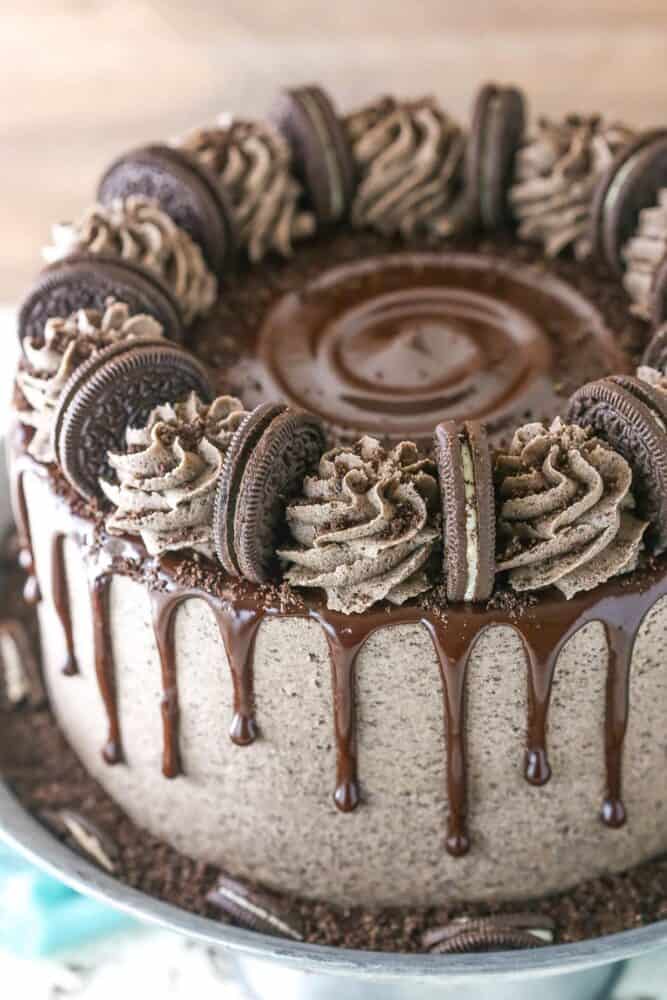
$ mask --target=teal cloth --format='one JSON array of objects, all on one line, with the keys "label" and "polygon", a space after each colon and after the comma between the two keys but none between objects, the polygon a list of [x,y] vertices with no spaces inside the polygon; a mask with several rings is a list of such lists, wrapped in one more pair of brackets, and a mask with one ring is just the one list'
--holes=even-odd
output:
[{"label": "teal cloth", "polygon": [[19,856],[0,844],[0,947],[22,957],[35,957],[49,955],[72,947],[133,923],[130,917],[120,911],[77,893],[62,883],[29,864]]}]

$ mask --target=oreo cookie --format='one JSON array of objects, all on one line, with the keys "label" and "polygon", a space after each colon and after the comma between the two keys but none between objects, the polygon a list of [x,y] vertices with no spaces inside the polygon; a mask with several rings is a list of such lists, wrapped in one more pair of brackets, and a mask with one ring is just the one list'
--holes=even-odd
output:
[{"label": "oreo cookie", "polygon": [[667,372],[667,322],[656,330],[652,338],[648,344],[642,356],[642,365],[647,366],[662,372]]},{"label": "oreo cookie", "polygon": [[496,229],[510,224],[512,217],[508,202],[508,194],[514,171],[515,157],[523,138],[526,118],[525,101],[521,91],[513,87],[502,87],[489,82],[481,88],[475,99],[465,158],[465,189],[463,199],[468,208],[470,223],[479,224],[488,229]]},{"label": "oreo cookie", "polygon": [[184,151],[166,145],[152,144],[132,150],[118,158],[108,167],[99,184],[97,195],[99,201],[106,205],[114,199],[136,194],[157,200],[164,212],[199,244],[210,268],[215,274],[220,274],[233,259],[237,244],[237,239],[233,213],[217,178],[194,157]]},{"label": "oreo cookie", "polygon": [[127,428],[144,426],[153,408],[168,401],[180,400],[195,390],[204,401],[211,401],[212,391],[205,368],[186,351],[161,339],[117,343],[95,354],[75,370],[63,389],[54,418],[53,443],[57,462],[68,481],[79,494],[89,500],[101,495],[99,478],[113,480],[114,474],[108,462],[108,453],[123,450]]},{"label": "oreo cookie", "polygon": [[75,254],[54,263],[42,270],[19,310],[18,329],[21,342],[27,337],[42,337],[46,320],[55,316],[66,317],[79,309],[93,309],[103,312],[108,297],[126,303],[133,314],[146,313],[155,317],[162,324],[164,335],[171,341],[182,342],[184,334],[180,310],[170,291],[156,275],[137,264],[115,257],[93,254]]},{"label": "oreo cookie", "polygon": [[448,600],[455,602],[478,602],[487,600],[493,591],[495,575],[495,508],[492,464],[487,434],[483,425],[475,421],[458,422],[447,421],[437,425],[434,440],[442,500],[444,533],[444,569]]},{"label": "oreo cookie", "polygon": [[268,893],[225,875],[221,875],[206,896],[208,904],[242,926],[261,933],[283,937],[298,941],[304,940],[300,918],[296,909],[289,907]]},{"label": "oreo cookie", "polygon": [[567,417],[568,421],[590,428],[626,459],[633,471],[633,492],[640,516],[651,522],[646,538],[657,553],[667,550],[667,394],[636,377],[620,375],[606,378],[584,385],[571,397]]},{"label": "oreo cookie", "polygon": [[218,558],[228,573],[258,583],[269,581],[278,569],[276,555],[284,528],[284,516],[286,505],[300,489],[307,473],[315,467],[326,446],[321,422],[313,415],[281,404],[265,403],[253,410],[237,430],[227,451],[216,494],[214,518],[214,539]]},{"label": "oreo cookie", "polygon": [[331,99],[321,87],[313,85],[282,91],[269,114],[271,122],[284,136],[291,148],[295,172],[303,184],[319,221],[326,224],[336,222],[346,215],[353,197],[355,186],[355,167],[351,148],[344,128]]},{"label": "oreo cookie", "polygon": [[624,269],[622,248],[636,230],[641,210],[656,204],[659,190],[667,183],[667,130],[647,131],[622,149],[602,177],[596,189],[591,210],[591,237],[593,250],[598,259],[604,263],[615,276],[622,277]]}]

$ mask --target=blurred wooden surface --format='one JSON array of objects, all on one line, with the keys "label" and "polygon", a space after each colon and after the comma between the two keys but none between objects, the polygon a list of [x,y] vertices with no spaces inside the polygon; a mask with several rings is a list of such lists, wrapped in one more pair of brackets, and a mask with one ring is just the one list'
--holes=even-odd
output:
[{"label": "blurred wooden surface", "polygon": [[572,109],[597,110],[640,124],[661,124],[667,117],[667,8],[665,0],[532,0],[226,0],[133,2],[129,0],[3,0],[0,5],[1,215],[4,248],[0,264],[0,300],[15,300],[39,264],[38,254],[53,221],[77,214],[89,199],[102,166],[117,152],[139,141],[171,136],[226,109],[260,115],[281,83],[323,81],[344,109],[385,89],[408,95],[432,90],[454,114],[465,117],[477,83],[488,78],[517,82],[527,89],[533,110],[558,113]]}]

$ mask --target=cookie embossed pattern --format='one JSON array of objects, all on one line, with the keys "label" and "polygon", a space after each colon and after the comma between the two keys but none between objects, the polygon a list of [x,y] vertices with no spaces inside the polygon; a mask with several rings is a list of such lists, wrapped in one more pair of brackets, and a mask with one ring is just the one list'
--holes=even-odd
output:
[{"label": "cookie embossed pattern", "polygon": [[[87,770],[137,824],[198,861],[281,892],[344,907],[430,907],[446,900],[494,904],[564,891],[589,878],[622,871],[666,850],[660,787],[666,686],[659,670],[667,634],[663,553],[667,406],[663,331],[648,328],[644,315],[659,316],[659,267],[638,317],[619,275],[663,190],[663,136],[576,119],[530,133],[524,98],[516,88],[486,85],[475,99],[469,130],[453,122],[437,101],[384,98],[345,117],[319,86],[285,91],[262,127],[222,125],[173,146],[151,145],[120,156],[104,175],[93,208],[59,245],[67,250],[39,276],[21,313],[22,347],[11,448],[13,495],[28,597],[39,605],[45,679],[56,720]],[[94,344],[59,384],[68,329],[103,324],[104,310],[119,308],[135,324],[153,320],[153,338]],[[51,463],[31,454],[40,378],[49,380]],[[500,948],[528,942],[529,928],[479,925],[457,940]],[[290,238],[257,239],[264,204]],[[550,239],[554,212],[565,227],[576,204],[571,238]],[[562,161],[597,153],[569,175]],[[549,226],[535,228],[544,192]]]}]

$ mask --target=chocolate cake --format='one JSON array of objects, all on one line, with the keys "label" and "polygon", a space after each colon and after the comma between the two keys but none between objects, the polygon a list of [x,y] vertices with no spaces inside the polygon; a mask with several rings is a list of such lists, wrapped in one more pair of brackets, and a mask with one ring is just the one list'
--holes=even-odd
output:
[{"label": "chocolate cake", "polygon": [[[667,618],[667,360],[664,349],[667,258],[665,132],[641,133],[592,115],[528,124],[524,98],[516,88],[486,85],[476,99],[467,131],[433,98],[405,101],[388,96],[344,116],[319,86],[282,93],[266,122],[221,120],[168,146],[154,144],[122,155],[105,171],[96,202],[78,223],[57,226],[44,269],[22,308],[10,470],[27,600],[38,608],[44,682],[59,727],[84,767],[135,824],[193,860],[227,872],[216,891],[219,905],[234,917],[245,896],[236,879],[332,906],[422,907],[530,899],[638,865],[667,850],[667,797],[664,792]],[[468,929],[498,947],[529,945],[532,929],[516,924]]]}]

